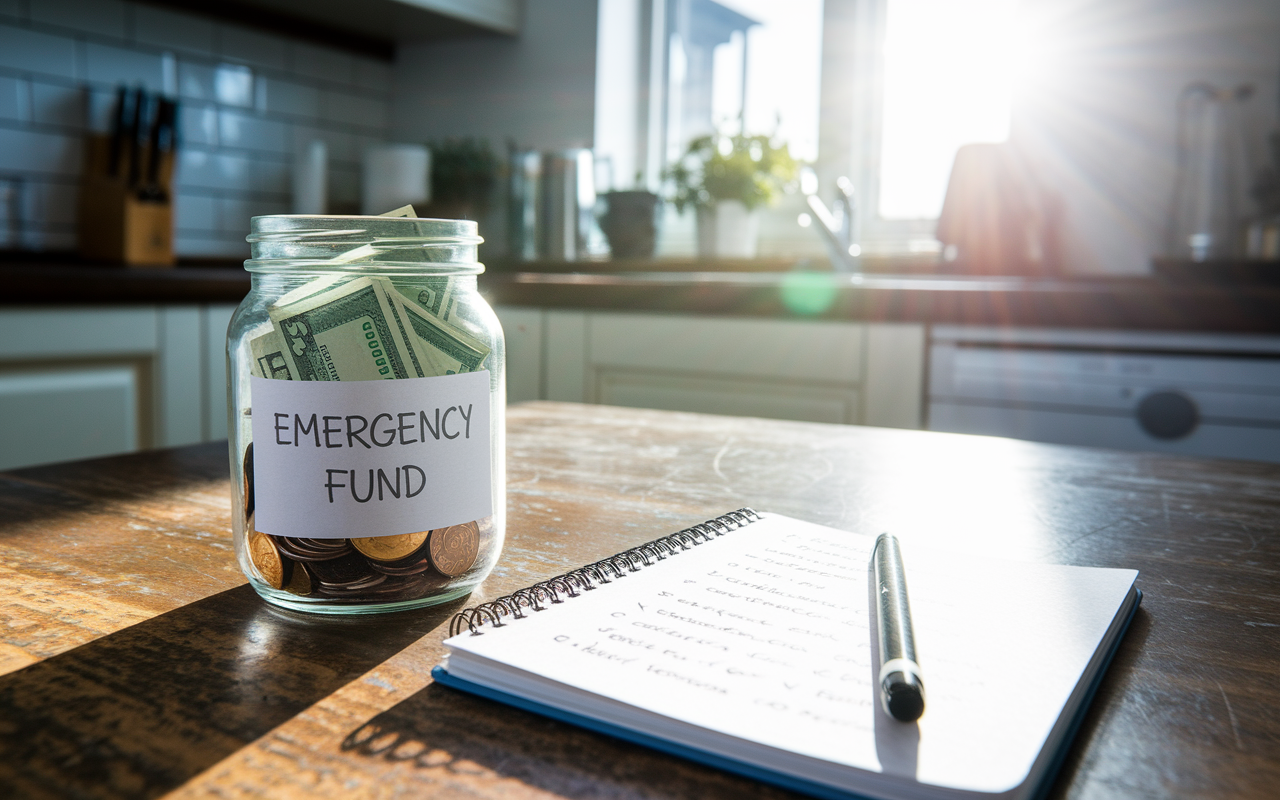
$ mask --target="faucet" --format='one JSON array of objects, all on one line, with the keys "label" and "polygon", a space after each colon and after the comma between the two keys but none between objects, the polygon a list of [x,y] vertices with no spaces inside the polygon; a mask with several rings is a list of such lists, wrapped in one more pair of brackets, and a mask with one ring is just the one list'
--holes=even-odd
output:
[{"label": "faucet", "polygon": [[837,272],[854,273],[861,272],[860,260],[861,248],[857,242],[856,229],[856,199],[853,185],[847,177],[842,176],[837,179],[837,192],[833,210],[828,208],[815,192],[807,193],[806,201],[818,224],[817,228],[827,247],[834,268]]}]

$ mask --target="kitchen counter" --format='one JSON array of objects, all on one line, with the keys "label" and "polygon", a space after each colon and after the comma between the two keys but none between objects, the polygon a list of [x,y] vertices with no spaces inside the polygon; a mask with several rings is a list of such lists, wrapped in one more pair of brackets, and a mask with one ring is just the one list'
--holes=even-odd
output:
[{"label": "kitchen counter", "polygon": [[[493,305],[590,310],[654,311],[706,315],[806,318],[918,323],[1266,333],[1280,333],[1280,285],[1169,281],[1150,278],[1031,279],[1014,277],[865,274],[839,275],[827,272],[779,271],[790,262],[765,260],[714,265],[722,268],[693,271],[698,262],[640,262],[537,265],[537,271],[520,271],[522,266],[501,263],[480,278],[481,289]],[[186,265],[171,269],[129,269],[48,260],[0,261],[4,305],[76,305],[238,302],[250,288],[249,275],[233,261],[220,266]]]},{"label": "kitchen counter", "polygon": [[519,272],[485,276],[481,289],[494,305],[597,310],[675,311],[688,314],[837,319],[869,321],[1023,327],[1065,327],[1265,333],[1280,333],[1280,287],[1272,285],[1239,285],[1163,281],[1152,278],[1029,279],[1013,277],[987,277],[867,274],[724,272],[563,273]]},{"label": "kitchen counter", "polygon": [[220,265],[183,265],[172,268],[127,268],[105,265],[87,265],[68,262],[32,260],[0,262],[0,305],[123,305],[161,303],[238,303],[250,289],[250,277],[237,262]]}]

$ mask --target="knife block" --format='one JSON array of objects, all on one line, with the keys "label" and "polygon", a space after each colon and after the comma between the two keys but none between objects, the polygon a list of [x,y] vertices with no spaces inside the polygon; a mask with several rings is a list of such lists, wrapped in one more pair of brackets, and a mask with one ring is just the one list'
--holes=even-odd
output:
[{"label": "knife block", "polygon": [[130,156],[127,148],[122,147],[115,176],[110,173],[110,137],[94,135],[87,138],[85,164],[82,176],[78,209],[79,254],[87,259],[117,263],[133,267],[170,267],[174,265],[172,195],[173,151],[162,153],[156,184],[164,193],[164,200],[140,199],[138,189],[145,184],[145,168],[150,159],[147,146],[139,146],[136,152],[139,162],[140,185],[129,186]]}]

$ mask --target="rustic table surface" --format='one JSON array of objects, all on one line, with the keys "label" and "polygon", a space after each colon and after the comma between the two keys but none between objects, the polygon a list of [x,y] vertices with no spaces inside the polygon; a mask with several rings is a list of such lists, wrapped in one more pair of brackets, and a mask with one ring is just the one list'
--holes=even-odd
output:
[{"label": "rustic table surface", "polygon": [[[440,659],[448,618],[464,604],[344,623],[270,609],[248,588],[232,559],[226,449],[210,445],[0,474],[0,797],[200,797],[782,798],[786,792],[432,685],[430,670]],[[508,419],[509,533],[501,565],[469,602],[491,598],[744,504],[866,534],[891,530],[921,545],[978,545],[1017,559],[1139,569],[1144,600],[1049,794],[1053,797],[1276,797],[1280,775],[1280,466],[1089,450],[977,437],[545,403],[512,407]]]}]

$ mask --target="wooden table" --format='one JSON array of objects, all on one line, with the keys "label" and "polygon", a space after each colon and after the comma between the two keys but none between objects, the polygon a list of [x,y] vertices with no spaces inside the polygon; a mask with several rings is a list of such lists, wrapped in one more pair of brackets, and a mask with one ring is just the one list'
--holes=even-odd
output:
[{"label": "wooden table", "polygon": [[[785,792],[445,689],[430,682],[448,618],[461,604],[372,620],[337,621],[269,609],[246,585],[231,557],[226,449],[209,445],[0,474],[0,797],[177,797],[778,798]],[[1280,770],[1280,466],[1068,448],[989,438],[544,403],[513,407],[509,415],[509,533],[503,561],[471,602],[498,595],[722,512],[748,505],[869,534],[889,529],[920,544],[971,542],[1021,560],[1138,568],[1145,598],[1054,785],[1052,797],[1276,797]]]}]

